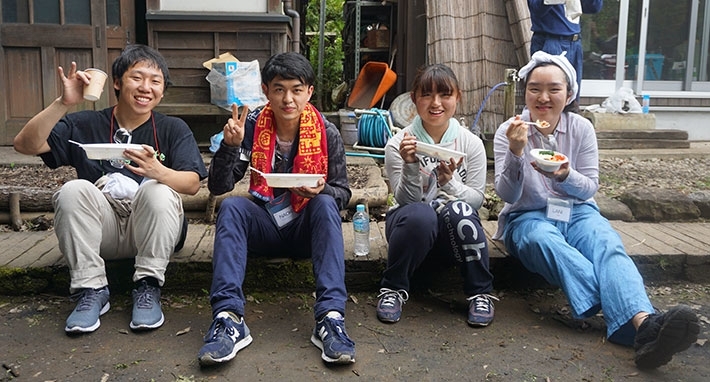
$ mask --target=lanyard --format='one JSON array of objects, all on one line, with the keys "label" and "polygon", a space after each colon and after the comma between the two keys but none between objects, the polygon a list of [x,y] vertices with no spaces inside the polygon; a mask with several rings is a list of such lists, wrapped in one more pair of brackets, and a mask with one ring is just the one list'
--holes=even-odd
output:
[{"label": "lanyard", "polygon": [[[152,125],[155,144],[155,151],[158,158],[163,158],[163,157],[160,151],[159,146],[157,135],[157,130],[156,125],[154,119],[154,114],[151,110],[151,121]],[[113,142],[114,132],[115,107],[115,105],[112,110],[110,124],[110,135],[109,142]]]}]

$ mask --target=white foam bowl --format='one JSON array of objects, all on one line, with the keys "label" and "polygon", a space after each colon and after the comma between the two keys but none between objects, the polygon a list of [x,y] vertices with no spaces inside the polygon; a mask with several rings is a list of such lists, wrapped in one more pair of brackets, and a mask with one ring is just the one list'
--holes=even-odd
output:
[{"label": "white foam bowl", "polygon": [[417,141],[416,144],[416,152],[419,154],[435,158],[444,161],[448,162],[453,158],[456,163],[462,158],[466,158],[466,153],[461,152],[453,150],[436,145]]},{"label": "white foam bowl", "polygon": [[311,187],[316,187],[318,184],[318,180],[323,178],[324,174],[307,174],[285,173],[271,173],[259,175],[265,178],[268,186],[275,188]]},{"label": "white foam bowl", "polygon": [[133,150],[144,150],[141,144],[127,144],[105,143],[100,143],[98,144],[78,144],[86,153],[88,158],[94,160],[128,159],[130,159],[123,156],[123,152],[128,149]]},{"label": "white foam bowl", "polygon": [[[535,160],[538,167],[542,170],[546,172],[553,172],[559,169],[561,165],[568,162],[567,156],[563,154],[556,151],[541,149],[533,149],[529,152]],[[560,155],[565,158],[562,160],[553,160],[554,155]]]}]

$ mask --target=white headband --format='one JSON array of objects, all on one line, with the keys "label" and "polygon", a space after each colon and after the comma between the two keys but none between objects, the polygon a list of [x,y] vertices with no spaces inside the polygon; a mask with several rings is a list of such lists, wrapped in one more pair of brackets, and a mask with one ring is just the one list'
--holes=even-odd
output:
[{"label": "white headband", "polygon": [[530,61],[518,71],[518,76],[525,81],[531,71],[542,63],[552,63],[561,68],[565,72],[571,83],[572,94],[567,103],[568,105],[577,98],[578,88],[576,72],[574,68],[565,56],[566,55],[566,51],[559,55],[552,55],[542,51],[537,51],[532,56]]}]

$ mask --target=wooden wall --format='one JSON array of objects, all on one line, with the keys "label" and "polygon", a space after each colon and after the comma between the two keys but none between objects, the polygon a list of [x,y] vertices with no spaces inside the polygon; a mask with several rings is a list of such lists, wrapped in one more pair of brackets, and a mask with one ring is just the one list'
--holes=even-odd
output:
[{"label": "wooden wall", "polygon": [[477,125],[484,132],[494,132],[498,125],[507,118],[503,114],[503,86],[493,93],[483,106],[482,104],[488,92],[498,84],[505,81],[505,70],[509,68],[519,68],[515,45],[511,34],[505,2],[498,0],[480,0],[476,1],[464,0],[427,0],[427,54],[429,63],[441,63],[450,66],[458,77],[462,92],[462,100],[457,110],[457,117],[463,117],[467,126],[472,126],[478,111],[482,106],[482,112]]},{"label": "wooden wall", "polygon": [[165,114],[178,116],[184,119],[192,129],[198,142],[202,144],[209,142],[209,137],[221,129],[229,115],[227,111],[210,103],[210,86],[206,79],[209,72],[202,63],[225,53],[230,53],[241,61],[258,60],[261,68],[271,55],[290,50],[292,38],[290,17],[282,14],[187,15],[166,13],[149,10],[146,16],[148,27],[148,44],[160,51],[168,63],[172,85],[168,89],[163,100],[155,110]]}]

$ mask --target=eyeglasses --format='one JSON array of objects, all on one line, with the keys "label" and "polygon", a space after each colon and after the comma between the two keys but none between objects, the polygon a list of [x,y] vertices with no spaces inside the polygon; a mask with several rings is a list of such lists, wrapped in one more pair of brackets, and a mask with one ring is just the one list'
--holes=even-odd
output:
[{"label": "eyeglasses", "polygon": [[[118,128],[114,134],[113,139],[114,143],[121,144],[130,144],[132,139],[132,135],[130,131],[129,131],[124,128]],[[124,167],[124,165],[130,163],[129,160],[118,158],[120,159],[110,159],[110,164],[114,167],[119,169]]]}]

